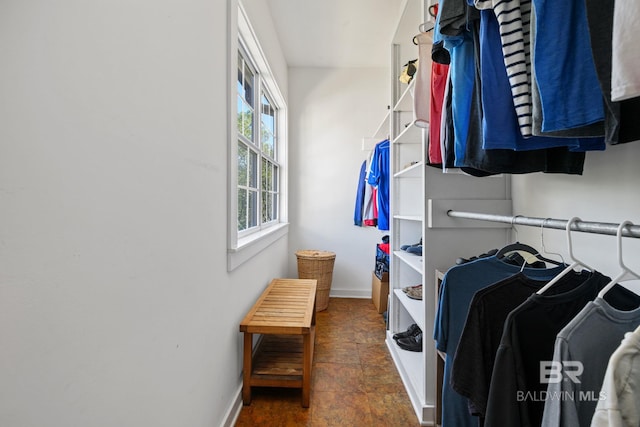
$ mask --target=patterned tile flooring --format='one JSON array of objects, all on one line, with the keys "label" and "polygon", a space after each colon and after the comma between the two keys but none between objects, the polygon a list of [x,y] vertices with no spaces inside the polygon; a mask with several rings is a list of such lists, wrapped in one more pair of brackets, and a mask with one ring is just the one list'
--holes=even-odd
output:
[{"label": "patterned tile flooring", "polygon": [[235,427],[325,426],[332,427],[362,426],[409,427],[420,426],[406,392],[384,342],[385,334],[385,323],[383,317],[376,310],[370,299],[331,298],[328,309],[316,314],[316,337],[312,376],[311,402],[309,408],[302,408],[300,403],[301,395],[299,389],[253,388],[251,405],[243,406]]}]

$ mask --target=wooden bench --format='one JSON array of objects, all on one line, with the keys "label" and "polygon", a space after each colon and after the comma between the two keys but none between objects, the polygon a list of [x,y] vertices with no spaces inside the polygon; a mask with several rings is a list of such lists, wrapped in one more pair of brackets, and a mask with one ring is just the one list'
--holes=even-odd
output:
[{"label": "wooden bench", "polygon": [[[243,366],[243,405],[251,404],[251,386],[302,388],[302,407],[309,407],[310,400],[311,374],[315,335],[315,302],[317,279],[285,279],[279,278],[272,281],[240,324],[240,331],[244,333]],[[253,334],[262,334],[261,339],[254,353],[253,349]]]}]

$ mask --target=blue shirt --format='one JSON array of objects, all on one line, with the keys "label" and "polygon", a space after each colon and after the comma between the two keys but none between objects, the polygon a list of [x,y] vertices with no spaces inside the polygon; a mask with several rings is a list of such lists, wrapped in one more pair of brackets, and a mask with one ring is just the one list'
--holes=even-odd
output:
[{"label": "blue shirt", "polygon": [[604,137],[586,138],[575,138],[545,137],[535,136],[525,139],[522,135],[520,130],[503,56],[499,25],[493,9],[480,11],[481,17],[480,33],[481,47],[481,71],[483,116],[482,120],[483,128],[483,149],[510,149],[519,151],[568,146],[573,151],[605,150]]},{"label": "blue shirt", "polygon": [[591,48],[585,1],[566,1],[533,0],[534,9],[536,14],[536,33],[534,47],[534,67],[540,93],[543,114],[542,131],[546,132],[573,128],[604,120],[603,96],[597,76]]},{"label": "blue shirt", "polygon": [[[493,256],[449,268],[445,275],[440,290],[439,302],[434,325],[434,338],[436,342],[436,348],[446,354],[442,394],[442,427],[478,427],[478,418],[469,414],[467,399],[453,390],[450,384],[451,372],[456,349],[466,321],[467,311],[475,292],[483,288],[520,272],[520,266],[508,264]],[[564,270],[564,265],[550,269],[540,269],[524,268],[525,276],[540,280],[549,280]]]},{"label": "blue shirt", "polygon": [[354,211],[354,225],[358,226],[362,226],[363,222],[363,209],[365,196],[366,174],[366,168],[368,162],[364,161],[361,166],[359,174],[358,181],[355,204]]},{"label": "blue shirt", "polygon": [[379,230],[389,230],[389,216],[390,212],[389,203],[390,173],[390,144],[389,140],[384,140],[376,145],[373,156],[368,179],[368,183],[377,187],[377,195],[378,217],[377,224]]}]

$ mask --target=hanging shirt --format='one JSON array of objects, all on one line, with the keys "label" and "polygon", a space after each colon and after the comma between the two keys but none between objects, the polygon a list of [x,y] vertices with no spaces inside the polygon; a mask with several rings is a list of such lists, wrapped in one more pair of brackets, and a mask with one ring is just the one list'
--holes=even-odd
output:
[{"label": "hanging shirt", "polygon": [[494,9],[500,26],[500,31],[503,59],[506,69],[510,85],[510,89],[521,135],[527,137],[532,136],[531,117],[530,81],[530,64],[527,60],[530,51],[529,28],[531,4],[530,1],[510,0],[476,0],[475,5],[479,10]]},{"label": "hanging shirt", "polygon": [[513,101],[509,80],[501,48],[500,28],[497,19],[493,10],[481,10],[480,39],[480,69],[482,85],[483,125],[483,149],[510,149],[519,151],[566,146],[571,147],[573,151],[586,151],[586,149],[604,149],[604,138],[572,138],[533,137],[525,139],[522,135]]},{"label": "hanging shirt", "polygon": [[[504,324],[508,314],[549,281],[535,281],[520,273],[476,292],[470,304],[465,324],[453,362],[452,371],[452,388],[469,399],[469,412],[484,419],[495,357],[501,340]],[[552,294],[566,292],[585,282],[591,275],[587,272],[573,272],[563,277],[547,291]]]},{"label": "hanging shirt", "polygon": [[640,370],[640,327],[632,332],[627,332],[621,344],[614,352],[609,360],[600,395],[605,397],[598,401],[595,413],[591,423],[591,427],[630,426],[640,426],[640,378],[638,374]]},{"label": "hanging shirt", "polygon": [[467,5],[466,0],[447,0],[440,3],[438,13],[439,19],[436,31],[440,31],[445,49],[450,53],[450,62],[449,77],[451,82],[452,112],[454,135],[453,145],[455,158],[454,167],[464,166],[464,156],[469,127],[470,113],[474,83],[474,54],[473,41],[471,35],[467,29]]},{"label": "hanging shirt", "polygon": [[365,182],[366,176],[367,164],[366,159],[362,164],[359,172],[358,179],[356,195],[354,211],[354,225],[359,226],[363,226],[363,214],[365,195],[365,190],[367,183]]},{"label": "hanging shirt", "polygon": [[442,118],[446,86],[447,82],[447,77],[449,70],[449,65],[445,64],[441,64],[433,61],[431,72],[431,88],[430,111],[430,116],[431,124],[429,128],[429,140],[428,153],[429,163],[435,165],[439,165],[443,163],[440,139],[441,122]]},{"label": "hanging shirt", "polygon": [[603,97],[597,77],[590,44],[585,1],[575,1],[561,2],[546,0],[533,0],[536,16],[536,37],[534,45],[534,63],[543,111],[542,132],[573,128],[604,120]]},{"label": "hanging shirt", "polygon": [[368,178],[368,183],[377,187],[377,193],[376,199],[377,203],[377,225],[380,230],[389,230],[389,213],[390,215],[389,202],[390,172],[390,143],[388,139],[376,144]]},{"label": "hanging shirt", "polygon": [[365,190],[363,205],[363,226],[376,226],[377,222],[377,214],[375,189],[368,182],[370,172],[370,168],[373,157],[374,152],[372,151],[369,156],[367,162],[367,166],[365,178]]},{"label": "hanging shirt", "polygon": [[[611,279],[595,271],[586,282],[571,291],[556,295],[535,294],[509,314],[505,323],[500,345],[497,352],[491,382],[485,422],[485,427],[524,426],[539,426],[542,420],[547,384],[540,381],[541,375],[540,371],[541,363],[552,360],[556,335],[591,301],[596,298],[597,294]],[[614,306],[621,309],[635,303],[632,292],[620,286],[616,286],[606,293],[607,300]]]},{"label": "hanging shirt", "polygon": [[450,72],[452,101],[452,114],[454,130],[454,148],[455,158],[454,167],[464,166],[464,153],[468,134],[471,103],[471,98],[474,85],[474,75],[473,42],[467,31],[456,37],[449,37],[445,38],[444,43],[445,48],[450,52],[451,58]]},{"label": "hanging shirt", "polygon": [[623,311],[613,308],[604,300],[599,298],[589,303],[568,325],[559,332],[556,339],[553,360],[554,366],[562,366],[565,361],[572,363],[565,368],[569,373],[573,372],[580,375],[564,379],[562,373],[552,376],[554,380],[549,382],[545,402],[542,427],[559,427],[588,426],[591,422],[598,401],[606,396],[600,394],[609,358],[617,348],[625,333],[640,326],[640,310],[637,305],[633,306],[633,301],[638,302],[639,298],[630,298],[630,306],[636,309],[629,311]]},{"label": "hanging shirt", "polygon": [[640,18],[640,3],[636,0],[616,0],[614,9],[612,45],[613,49],[612,54],[611,97],[613,101],[619,101],[640,96],[640,50],[637,45],[638,41],[634,36],[637,23]]},{"label": "hanging shirt", "polygon": [[[558,147],[535,150],[517,151],[513,149],[495,149],[485,150],[482,145],[484,131],[482,118],[486,116],[483,112],[482,97],[486,92],[480,71],[481,65],[480,53],[482,48],[480,40],[480,26],[478,20],[470,22],[468,28],[473,40],[474,50],[474,74],[475,80],[471,96],[471,108],[469,118],[468,138],[465,146],[463,171],[473,176],[485,176],[500,173],[523,173],[538,172],[578,174],[582,173],[585,156],[584,152],[572,152],[568,147]],[[513,118],[513,133],[509,136],[511,140],[521,138],[517,125],[517,121],[512,106],[506,110]],[[508,95],[506,99],[509,105],[513,105]],[[501,116],[499,120],[504,121],[506,116]]]},{"label": "hanging shirt", "polygon": [[[434,328],[434,338],[436,342],[436,348],[440,351],[446,353],[442,391],[442,427],[477,427],[478,420],[469,414],[467,407],[467,399],[453,390],[450,382],[451,370],[457,346],[465,324],[468,307],[476,291],[520,272],[520,266],[511,265],[495,257],[491,256],[453,267],[448,270],[444,276],[441,286]],[[525,268],[524,273],[529,277],[548,280],[557,275],[563,268],[559,267],[551,269],[539,269]]]},{"label": "hanging shirt", "polygon": [[415,37],[417,41],[419,54],[418,61],[418,69],[414,77],[415,81],[413,101],[414,101],[414,124],[419,127],[428,129],[430,121],[431,79],[430,73],[432,64],[431,57],[432,43],[433,45],[432,33],[422,32]]}]

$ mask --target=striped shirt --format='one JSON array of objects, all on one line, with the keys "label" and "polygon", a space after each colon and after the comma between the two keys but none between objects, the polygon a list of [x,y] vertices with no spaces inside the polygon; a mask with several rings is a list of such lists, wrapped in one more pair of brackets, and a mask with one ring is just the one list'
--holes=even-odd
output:
[{"label": "striped shirt", "polygon": [[520,130],[523,137],[532,137],[532,119],[530,33],[531,0],[474,0],[475,7],[480,10],[493,9],[499,24],[503,55]]}]

